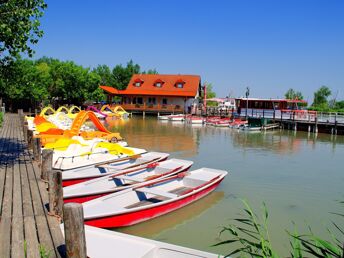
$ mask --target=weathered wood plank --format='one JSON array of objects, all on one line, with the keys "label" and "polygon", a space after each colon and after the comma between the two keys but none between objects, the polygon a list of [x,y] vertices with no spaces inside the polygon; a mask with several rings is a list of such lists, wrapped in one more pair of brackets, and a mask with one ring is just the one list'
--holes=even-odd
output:
[{"label": "weathered wood plank", "polygon": [[41,246],[45,248],[44,249],[50,253],[50,258],[56,257],[55,248],[50,232],[46,216],[44,215],[37,216],[37,214],[35,217],[38,235],[39,241]]},{"label": "weathered wood plank", "polygon": [[13,197],[12,220],[12,240],[11,238],[12,247],[11,249],[12,257],[24,257],[24,239],[23,216],[23,209],[22,194],[21,179],[20,172],[20,168],[19,168],[21,160],[20,159],[14,164],[13,175]]},{"label": "weathered wood plank", "polygon": [[11,250],[11,232],[10,228],[11,224],[11,218],[9,217],[2,217],[0,223],[0,257],[10,257]]},{"label": "weathered wood plank", "polygon": [[27,258],[35,258],[40,257],[39,252],[39,245],[37,232],[35,220],[34,216],[25,216],[24,219],[24,228],[25,236],[26,248],[26,252]]}]

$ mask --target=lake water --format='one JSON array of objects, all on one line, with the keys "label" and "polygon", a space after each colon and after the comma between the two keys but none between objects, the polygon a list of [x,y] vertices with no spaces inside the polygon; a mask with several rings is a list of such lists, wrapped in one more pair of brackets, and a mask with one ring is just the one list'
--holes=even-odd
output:
[{"label": "lake water", "polygon": [[158,151],[171,153],[171,157],[193,160],[194,164],[191,169],[206,167],[228,170],[229,174],[215,191],[206,197],[188,206],[171,213],[137,225],[115,230],[152,239],[220,254],[227,254],[233,249],[229,246],[210,247],[211,245],[228,238],[226,234],[219,237],[219,230],[231,222],[231,219],[240,217],[243,212],[243,205],[240,199],[246,199],[258,215],[262,214],[260,208],[265,201],[269,211],[269,228],[273,247],[283,256],[288,255],[289,242],[286,230],[294,231],[293,221],[296,225],[300,233],[306,233],[308,225],[312,226],[313,231],[321,237],[328,238],[326,227],[330,226],[330,221],[338,219],[329,212],[343,212],[336,200],[344,200],[344,137],[324,134],[312,134],[290,131],[246,132],[225,128],[217,128],[209,126],[194,126],[182,123],[157,121],[156,117],[149,117],[143,118],[139,116],[126,121],[108,120],[104,123],[113,131],[118,131],[127,141],[130,146],[146,149],[150,151]]}]

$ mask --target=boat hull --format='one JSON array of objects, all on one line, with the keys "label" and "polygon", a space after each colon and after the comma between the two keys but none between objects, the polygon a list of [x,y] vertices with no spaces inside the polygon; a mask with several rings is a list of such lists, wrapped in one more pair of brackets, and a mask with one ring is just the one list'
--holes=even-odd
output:
[{"label": "boat hull", "polygon": [[67,180],[63,180],[62,182],[62,186],[64,187],[69,186],[80,183],[90,180],[94,179],[101,176],[101,175],[99,176],[84,178],[75,179]]},{"label": "boat hull", "polygon": [[104,228],[110,228],[128,226],[132,225],[155,218],[173,211],[183,207],[200,199],[205,196],[211,192],[220,184],[223,178],[211,184],[203,190],[195,192],[194,194],[188,195],[183,198],[177,200],[173,202],[166,203],[158,206],[152,207],[147,207],[147,209],[143,209],[138,211],[121,214],[106,217],[90,219],[89,220],[85,219],[85,224],[92,226]]},{"label": "boat hull", "polygon": [[109,192],[109,193],[98,194],[83,196],[67,198],[64,198],[64,203],[68,203],[72,202],[77,203],[82,203],[93,200],[94,199],[99,198],[101,197],[109,194],[113,192]]}]

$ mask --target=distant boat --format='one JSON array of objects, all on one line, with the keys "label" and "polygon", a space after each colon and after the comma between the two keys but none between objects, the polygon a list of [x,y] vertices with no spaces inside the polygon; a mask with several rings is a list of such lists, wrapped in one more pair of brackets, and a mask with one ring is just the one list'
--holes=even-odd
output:
[{"label": "distant boat", "polygon": [[205,121],[205,119],[201,117],[195,116],[190,116],[188,117],[187,118],[187,122],[191,124],[203,124]]},{"label": "distant boat", "polygon": [[142,222],[162,215],[178,209],[195,201],[205,196],[217,187],[227,174],[226,171],[207,168],[203,168],[188,172],[184,172],[177,175],[162,179],[153,180],[143,185],[115,193],[102,197],[83,203],[85,224],[99,227],[108,228],[127,226]]},{"label": "distant boat", "polygon": [[63,190],[64,196],[64,202],[75,202],[82,203],[111,193],[145,184],[150,180],[167,177],[187,170],[191,167],[193,163],[192,161],[177,159],[172,159],[164,161],[150,164],[120,171],[109,175],[73,185],[65,187]]},{"label": "distant boat", "polygon": [[185,115],[181,114],[177,115],[170,115],[168,118],[169,121],[185,121],[186,117]]},{"label": "distant boat", "polygon": [[[136,258],[152,258],[156,257],[163,258],[216,258],[223,257],[216,254],[201,251],[176,245],[170,244],[121,233],[85,225],[85,234],[87,254],[88,257],[97,258],[111,258],[115,257]],[[62,223],[60,227],[64,235],[64,226]]]}]

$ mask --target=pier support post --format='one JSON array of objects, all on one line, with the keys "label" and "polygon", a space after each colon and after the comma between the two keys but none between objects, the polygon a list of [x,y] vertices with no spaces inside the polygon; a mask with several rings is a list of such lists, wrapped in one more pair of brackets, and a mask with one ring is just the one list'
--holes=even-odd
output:
[{"label": "pier support post", "polygon": [[313,130],[314,128],[313,132],[315,133],[318,133],[318,120],[316,116],[315,119],[315,124]]},{"label": "pier support post", "polygon": [[41,179],[47,181],[48,179],[48,171],[50,171],[52,170],[53,154],[53,150],[49,149],[44,149],[42,152],[42,157],[41,174]]},{"label": "pier support post", "polygon": [[297,131],[297,123],[295,121],[294,125],[294,129],[293,127],[294,131]]},{"label": "pier support post", "polygon": [[334,130],[334,134],[337,135],[337,119],[335,118]]},{"label": "pier support post", "polygon": [[23,129],[23,137],[25,142],[28,142],[28,125],[24,124]]},{"label": "pier support post", "polygon": [[27,136],[28,148],[31,149],[32,149],[33,141],[33,131],[28,129],[27,132]]},{"label": "pier support post", "polygon": [[143,119],[145,119],[145,111],[143,111]]},{"label": "pier support post", "polygon": [[41,159],[41,142],[40,138],[33,138],[33,152],[34,160],[36,161],[40,161]]},{"label": "pier support post", "polygon": [[86,244],[84,224],[84,217],[82,204],[76,203],[68,203],[63,206],[64,222],[64,228],[66,248],[66,253],[68,258],[87,258],[86,249]]},{"label": "pier support post", "polygon": [[311,130],[311,126],[309,124],[308,126],[308,132],[312,131]]},{"label": "pier support post", "polygon": [[58,170],[52,170],[48,172],[49,178],[49,209],[51,214],[61,216],[62,218],[63,212],[63,197],[62,176],[62,172]]}]

